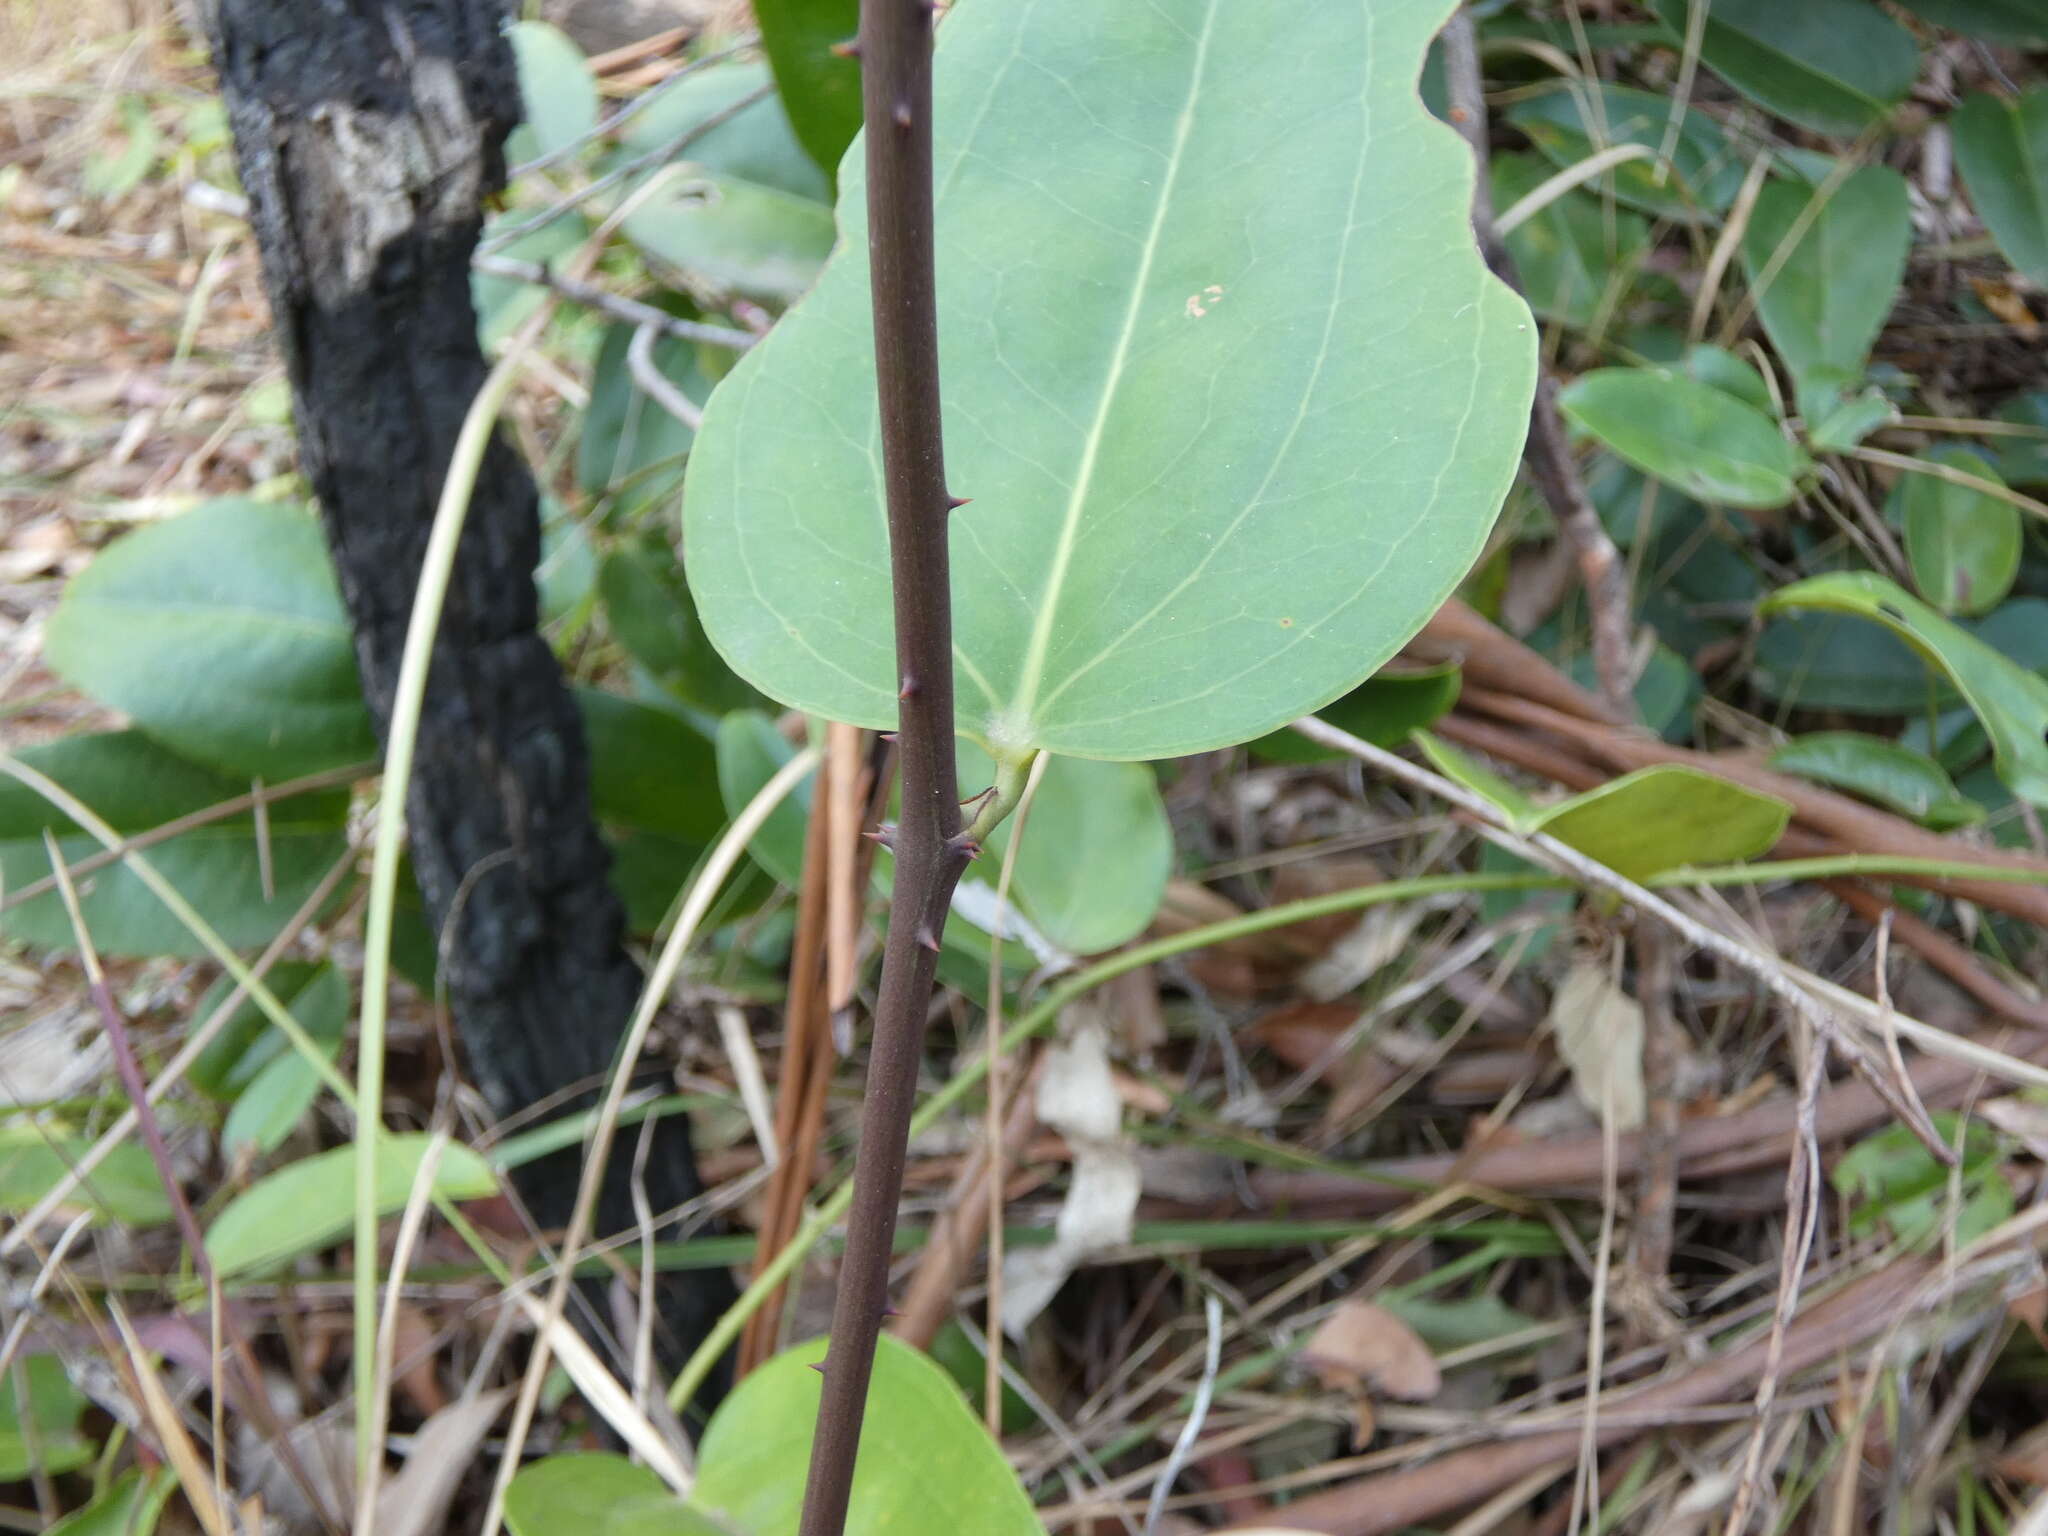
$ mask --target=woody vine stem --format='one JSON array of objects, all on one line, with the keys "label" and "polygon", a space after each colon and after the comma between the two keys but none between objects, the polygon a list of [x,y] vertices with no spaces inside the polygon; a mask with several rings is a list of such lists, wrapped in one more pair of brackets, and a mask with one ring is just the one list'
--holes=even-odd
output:
[{"label": "woody vine stem", "polygon": [[858,50],[862,65],[868,219],[877,382],[899,676],[900,821],[889,841],[895,852],[894,889],[875,1016],[846,1254],[842,1264],[799,1536],[842,1536],[879,1329],[887,1309],[888,1272],[924,1031],[943,925],[954,889],[977,847],[963,823],[957,787],[947,521],[954,505],[943,466],[933,233],[931,59],[934,13],[929,0],[862,0]]}]

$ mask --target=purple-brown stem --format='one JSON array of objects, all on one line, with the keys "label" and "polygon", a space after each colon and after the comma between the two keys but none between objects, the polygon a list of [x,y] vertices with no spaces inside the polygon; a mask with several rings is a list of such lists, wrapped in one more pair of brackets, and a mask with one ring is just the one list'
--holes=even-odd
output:
[{"label": "purple-brown stem", "polygon": [[926,1016],[936,972],[938,942],[954,889],[968,861],[956,780],[947,520],[953,501],[945,482],[942,449],[933,240],[931,85],[932,7],[928,0],[862,0],[858,52],[862,61],[869,234],[876,361],[899,679],[900,820],[894,831],[894,890],[875,1017],[847,1247],[841,1271],[799,1536],[842,1536],[877,1339],[886,1312],[889,1265]]}]

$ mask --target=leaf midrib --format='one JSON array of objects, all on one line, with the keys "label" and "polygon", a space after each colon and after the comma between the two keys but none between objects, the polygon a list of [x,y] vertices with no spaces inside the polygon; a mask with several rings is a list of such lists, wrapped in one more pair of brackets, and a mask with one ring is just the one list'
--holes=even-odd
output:
[{"label": "leaf midrib", "polygon": [[1105,428],[1130,351],[1149,278],[1189,141],[1219,0],[1208,0],[1194,55],[1187,94],[1177,121],[1174,140],[1128,298],[1123,322],[1085,442],[1024,658],[1008,727],[1022,730],[1029,722],[1043,678],[1056,611],[1074,551]]}]

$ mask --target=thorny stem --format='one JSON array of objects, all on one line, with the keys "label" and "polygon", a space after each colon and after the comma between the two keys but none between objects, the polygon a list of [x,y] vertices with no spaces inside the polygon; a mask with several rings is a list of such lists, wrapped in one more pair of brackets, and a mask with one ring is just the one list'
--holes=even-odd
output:
[{"label": "thorny stem", "polygon": [[962,831],[954,752],[948,521],[952,503],[943,468],[933,245],[931,82],[932,7],[927,0],[862,0],[858,49],[862,60],[869,236],[877,377],[898,664],[901,816],[894,838],[896,866],[863,1113],[853,1199],[799,1536],[838,1536],[843,1531],[877,1339],[887,1306],[888,1273],[927,1010],[935,978],[939,938],[953,891],[972,854]]}]

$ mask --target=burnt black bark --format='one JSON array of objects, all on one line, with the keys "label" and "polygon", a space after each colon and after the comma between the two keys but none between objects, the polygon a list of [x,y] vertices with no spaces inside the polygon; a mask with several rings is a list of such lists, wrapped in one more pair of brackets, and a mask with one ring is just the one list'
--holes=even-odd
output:
[{"label": "burnt black bark", "polygon": [[[500,0],[216,0],[207,18],[276,326],[294,394],[302,464],[314,488],[352,622],[364,689],[381,738],[387,727],[407,622],[438,495],[464,414],[486,375],[468,283],[483,203],[504,184],[503,141],[522,111]],[[525,463],[500,439],[483,460],[434,652],[407,811],[410,846],[470,1073],[498,1113],[508,1115],[608,1071],[641,985],[589,801],[588,764],[579,716],[556,662],[537,630],[538,493]],[[733,1296],[722,1270],[667,1276],[658,1303],[666,1357],[678,1364]],[[686,1120],[671,1116],[658,1126],[644,1179],[657,1213],[701,1191]],[[579,1168],[574,1150],[521,1170],[519,1191],[544,1228],[567,1224]],[[597,1217],[600,1233],[632,1228],[632,1156],[612,1157]]]}]

